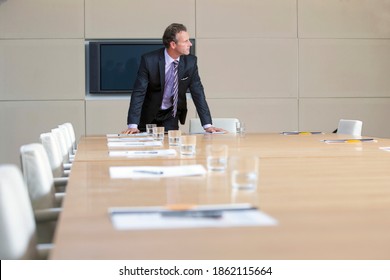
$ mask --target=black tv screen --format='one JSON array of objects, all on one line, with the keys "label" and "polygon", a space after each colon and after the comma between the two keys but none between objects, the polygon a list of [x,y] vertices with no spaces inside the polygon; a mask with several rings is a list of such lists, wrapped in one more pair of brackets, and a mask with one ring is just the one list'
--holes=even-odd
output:
[{"label": "black tv screen", "polygon": [[[133,88],[141,58],[143,54],[153,51],[157,49],[163,48],[162,40],[157,39],[155,40],[150,39],[148,40],[130,40],[114,41],[110,40],[90,41],[87,45],[87,55],[88,59],[87,68],[87,85],[90,87],[86,90],[92,94],[106,94],[131,93]],[[194,41],[192,40],[193,45],[190,52],[194,55]]]}]

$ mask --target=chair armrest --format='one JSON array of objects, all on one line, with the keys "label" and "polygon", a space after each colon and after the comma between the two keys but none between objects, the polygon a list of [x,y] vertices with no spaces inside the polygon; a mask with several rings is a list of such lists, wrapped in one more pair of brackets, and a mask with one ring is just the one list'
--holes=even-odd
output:
[{"label": "chair armrest", "polygon": [[63,166],[64,170],[70,170],[72,166],[72,163],[64,163]]},{"label": "chair armrest", "polygon": [[37,247],[37,258],[40,260],[47,260],[49,257],[50,253],[54,247],[55,246],[51,243],[44,243],[40,244],[37,244],[36,249]]},{"label": "chair armrest", "polygon": [[65,198],[65,193],[63,192],[58,192],[60,193],[55,193],[55,204],[57,207],[61,207],[63,202],[64,196]]},{"label": "chair armrest", "polygon": [[59,186],[66,186],[68,182],[69,178],[67,177],[57,177],[55,178],[54,179],[54,183],[56,187]]},{"label": "chair armrest", "polygon": [[62,209],[63,208],[45,208],[47,209],[42,209],[34,210],[34,213],[35,219],[37,223],[41,223],[50,221],[54,221],[58,220],[59,214],[61,213]]},{"label": "chair armrest", "polygon": [[62,193],[66,191],[66,187],[68,182],[68,177],[57,177],[52,179],[54,179],[54,184],[55,192],[58,193]]}]

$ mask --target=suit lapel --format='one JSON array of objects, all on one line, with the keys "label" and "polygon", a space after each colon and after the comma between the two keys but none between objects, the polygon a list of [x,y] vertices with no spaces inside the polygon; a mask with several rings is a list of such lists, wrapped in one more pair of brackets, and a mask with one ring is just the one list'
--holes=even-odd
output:
[{"label": "suit lapel", "polygon": [[180,61],[178,67],[178,75],[179,83],[180,83],[182,76],[183,78],[183,73],[185,68],[184,66],[185,62],[183,56],[181,56]]},{"label": "suit lapel", "polygon": [[163,50],[160,54],[159,59],[159,65],[160,79],[162,91],[162,93],[164,92],[165,84],[165,59],[164,52]]}]

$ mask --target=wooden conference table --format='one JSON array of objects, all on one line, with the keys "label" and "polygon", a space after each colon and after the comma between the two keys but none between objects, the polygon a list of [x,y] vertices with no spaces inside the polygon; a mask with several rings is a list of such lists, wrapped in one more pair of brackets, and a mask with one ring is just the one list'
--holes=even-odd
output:
[{"label": "wooden conference table", "polygon": [[[390,139],[375,138],[374,142],[355,142],[328,144],[320,140],[327,139],[349,138],[348,136],[335,134],[285,135],[275,134],[247,134],[243,137],[232,134],[197,135],[197,153],[195,157],[184,158],[179,155],[156,158],[143,158],[109,157],[106,136],[83,137],[80,141],[68,184],[62,212],[56,232],[51,259],[188,259],[390,259],[390,153],[379,148],[390,146]],[[110,179],[109,166],[166,165],[205,164],[205,145],[213,143],[223,143],[229,145],[229,155],[253,154],[260,158],[260,177],[257,193],[246,199],[279,222],[277,226],[263,227],[201,228],[147,230],[115,230],[108,213],[108,207],[151,206],[163,206],[169,204],[213,204],[238,202],[232,191],[228,173],[208,173],[202,176],[149,179]],[[168,147],[166,138],[164,148]]]}]

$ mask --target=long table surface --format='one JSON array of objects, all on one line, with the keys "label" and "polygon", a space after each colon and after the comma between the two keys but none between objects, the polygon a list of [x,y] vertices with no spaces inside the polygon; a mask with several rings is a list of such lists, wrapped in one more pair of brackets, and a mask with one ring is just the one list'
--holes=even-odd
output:
[{"label": "long table surface", "polygon": [[[82,137],[71,172],[61,215],[57,227],[51,259],[216,259],[390,259],[390,153],[379,148],[390,146],[390,139],[375,138],[374,142],[360,142],[328,144],[320,140],[350,138],[345,135],[330,134],[308,135],[283,135],[276,133],[260,134],[232,135],[197,135],[197,156],[190,157],[174,156],[151,158],[109,157],[106,136]],[[147,230],[115,230],[108,214],[109,207],[160,206],[175,204],[222,204],[248,202],[255,205],[278,221],[278,226],[262,227],[198,228]],[[258,191],[248,196],[237,196],[230,186],[229,173],[210,172],[202,176],[149,179],[110,179],[109,168],[115,166],[155,165],[160,166],[198,164],[206,165],[205,146],[214,143],[223,143],[229,145],[229,155],[257,155],[260,159]],[[163,148],[169,148],[166,139]]]}]

